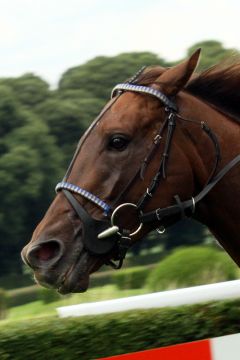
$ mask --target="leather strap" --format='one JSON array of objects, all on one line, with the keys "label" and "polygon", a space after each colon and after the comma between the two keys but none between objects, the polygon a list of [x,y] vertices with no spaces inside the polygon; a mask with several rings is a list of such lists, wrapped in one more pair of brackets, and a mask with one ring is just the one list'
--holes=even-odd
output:
[{"label": "leather strap", "polygon": [[207,184],[201,192],[197,195],[189,200],[181,202],[181,206],[179,203],[165,208],[159,208],[151,212],[145,213],[140,213],[140,221],[144,224],[152,222],[161,221],[169,217],[174,215],[181,214],[184,209],[185,214],[188,209],[192,215],[195,209],[195,205],[205,197],[222,178],[235,166],[240,162],[240,154],[231,161],[213,178],[211,182]]},{"label": "leather strap", "polygon": [[[161,179],[162,178],[166,179],[166,169],[167,161],[169,156],[171,143],[174,131],[176,124],[176,116],[175,112],[170,111],[164,124],[167,124],[167,131],[166,140],[163,153],[158,172],[156,174],[152,180],[149,187],[148,186],[147,190],[143,195],[139,201],[137,205],[139,210],[143,209],[145,205],[148,201],[152,197],[158,186]],[[162,130],[163,132],[164,128],[164,126]]]},{"label": "leather strap", "polygon": [[118,236],[110,236],[101,240],[98,240],[98,234],[105,230],[109,227],[109,221],[97,220],[91,217],[80,204],[77,200],[71,193],[70,191],[63,189],[62,191],[78,215],[84,225],[82,230],[85,232],[82,235],[84,246],[89,252],[95,255],[102,255],[107,253],[111,251],[115,246],[118,240]]}]

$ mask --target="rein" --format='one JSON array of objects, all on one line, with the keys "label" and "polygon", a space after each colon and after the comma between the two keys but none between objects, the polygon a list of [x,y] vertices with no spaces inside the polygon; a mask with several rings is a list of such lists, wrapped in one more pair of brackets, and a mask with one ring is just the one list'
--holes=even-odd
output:
[{"label": "rein", "polygon": [[[116,200],[115,205],[131,185],[138,174],[143,180],[146,168],[155,154],[162,139],[164,131],[167,130],[163,153],[158,170],[145,192],[136,204],[128,203],[123,203],[113,208],[95,195],[88,191],[66,181],[80,148],[77,149],[69,168],[62,182],[58,183],[56,187],[56,192],[62,191],[78,215],[84,225],[83,242],[87,251],[94,255],[107,255],[120,263],[116,264],[111,260],[107,260],[106,264],[110,265],[117,270],[121,267],[127,251],[132,244],[132,237],[140,232],[144,224],[157,223],[156,230],[161,233],[164,232],[166,227],[187,216],[190,217],[194,214],[196,206],[214,187],[230,170],[240,162],[240,154],[232,160],[216,175],[216,171],[220,158],[220,147],[216,136],[205,122],[197,122],[193,120],[183,118],[178,112],[177,104],[160,91],[149,87],[134,84],[136,76],[131,79],[132,83],[117,84],[112,92],[113,103],[125,91],[130,91],[150,95],[158,99],[164,104],[165,108],[166,117],[158,133],[153,140],[153,145],[143,162],[137,173],[128,183]],[[148,201],[150,201],[158,187],[160,180],[167,177],[166,169],[177,118],[183,121],[191,122],[201,126],[202,130],[206,133],[213,143],[215,150],[215,162],[207,182],[201,192],[190,199],[182,202],[178,195],[173,196],[177,204],[163,208],[158,208],[149,212],[144,212],[144,208]],[[123,229],[117,222],[116,218],[119,211],[125,207],[125,211],[129,208],[134,209],[139,224],[135,230]],[[71,193],[80,195],[102,209],[106,220],[96,220],[90,216]],[[91,130],[112,104],[112,102],[100,115],[91,127]]]}]

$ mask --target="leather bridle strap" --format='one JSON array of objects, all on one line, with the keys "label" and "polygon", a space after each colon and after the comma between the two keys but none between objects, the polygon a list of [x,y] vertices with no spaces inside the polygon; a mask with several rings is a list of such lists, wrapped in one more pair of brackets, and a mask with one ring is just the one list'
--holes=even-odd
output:
[{"label": "leather bridle strap", "polygon": [[166,119],[165,126],[167,126],[166,143],[165,141],[164,150],[162,156],[162,157],[158,171],[155,175],[146,191],[141,198],[138,203],[137,206],[139,210],[142,210],[147,202],[151,199],[154,193],[158,187],[161,178],[165,179],[166,177],[166,169],[167,161],[169,156],[170,148],[176,123],[176,113],[172,111],[168,110],[164,109],[169,112]]},{"label": "leather bridle strap", "polygon": [[183,210],[185,212],[190,210],[190,213],[194,213],[196,204],[201,201],[214,187],[230,170],[240,162],[240,154],[231,161],[213,178],[211,182],[209,182],[199,194],[189,200],[179,202],[175,205],[170,206],[165,208],[159,208],[153,211],[146,213],[140,213],[139,217],[140,221],[144,224],[154,222],[164,221],[167,218],[171,216],[181,214]]},{"label": "leather bridle strap", "polygon": [[[202,129],[208,136],[211,140],[214,146],[215,150],[215,158],[214,165],[210,174],[205,184],[204,189],[212,180],[216,172],[221,156],[219,143],[217,137],[204,121],[199,122],[194,120],[187,119],[176,113],[168,109],[164,110],[169,113],[164,123],[164,128],[167,123],[167,129],[166,140],[163,153],[158,172],[155,175],[149,186],[146,191],[141,198],[138,203],[138,208],[140,212],[149,200],[153,197],[154,192],[157,190],[160,180],[166,178],[166,166],[170,151],[171,143],[174,131],[176,124],[176,118],[179,118],[181,120],[191,122],[199,126],[200,125]],[[175,195],[175,199],[178,205],[182,204],[178,195]],[[183,218],[185,217],[184,208],[180,206],[182,217]]]},{"label": "leather bridle strap", "polygon": [[90,216],[87,212],[69,190],[63,189],[62,191],[69,202],[83,223],[84,224],[83,235],[83,240],[84,246],[91,254],[98,255],[103,255],[110,252],[116,245],[118,239],[118,235],[114,235],[105,239],[102,241],[96,241],[97,235],[106,229],[109,225],[108,221],[101,220],[97,220]]}]

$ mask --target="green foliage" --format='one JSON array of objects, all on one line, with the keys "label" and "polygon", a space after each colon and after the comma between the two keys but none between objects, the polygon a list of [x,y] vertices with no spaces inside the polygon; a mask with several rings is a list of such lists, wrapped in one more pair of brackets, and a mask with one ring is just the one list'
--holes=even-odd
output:
[{"label": "green foliage", "polygon": [[60,298],[60,295],[56,290],[44,288],[40,288],[39,291],[39,299],[43,301],[44,304],[47,304],[56,301]]},{"label": "green foliage", "polygon": [[109,271],[103,271],[97,272],[91,275],[90,278],[90,289],[92,289],[94,287],[102,287],[106,285],[109,285],[113,283],[113,275],[112,277],[113,271],[111,270],[107,270]]},{"label": "green foliage", "polygon": [[32,107],[46,100],[50,93],[48,83],[43,80],[39,77],[31,73],[27,73],[17,78],[12,78],[6,79],[2,82],[7,85],[12,89],[14,96],[21,104],[28,107]]},{"label": "green foliage", "polygon": [[177,247],[181,247],[183,245],[195,245],[200,244],[204,242],[206,238],[206,229],[203,225],[196,221],[187,218],[178,222],[170,227],[166,229],[166,231],[163,235],[159,236],[159,242],[163,245],[165,250],[169,251]]},{"label": "green foliage", "polygon": [[[90,289],[92,290],[94,288],[101,287],[112,284],[116,285],[119,289],[123,290],[130,289],[136,289],[143,288],[145,281],[151,270],[154,267],[152,266],[147,266],[135,267],[127,269],[123,269],[115,272],[111,270],[107,271],[103,271],[92,275],[90,281]],[[32,286],[28,286],[8,291],[9,305],[11,307],[19,306],[25,304],[38,300],[42,301],[46,304],[50,302],[56,301],[61,298],[59,294],[54,290],[43,288],[36,285]],[[100,288],[99,288],[97,294],[94,295],[100,298]],[[84,301],[90,300],[88,299],[84,300],[84,296],[82,294],[80,298]],[[114,291],[113,291],[108,293],[109,297]],[[14,278],[11,283],[14,284]],[[9,285],[12,289],[14,286]],[[77,299],[76,301],[78,302],[81,300]]]},{"label": "green foliage", "polygon": [[32,275],[30,276],[29,274],[11,273],[10,274],[3,276],[0,277],[0,288],[2,288],[6,290],[12,289],[16,289],[22,287],[26,287],[32,285],[33,282]]},{"label": "green foliage", "polygon": [[113,283],[117,285],[119,289],[136,289],[144,287],[146,280],[149,275],[150,271],[153,267],[154,266],[148,266],[134,267],[132,268],[124,269],[120,271],[113,273]]},{"label": "green foliage", "polygon": [[210,40],[201,42],[195,44],[189,48],[187,54],[189,55],[199,48],[202,48],[201,59],[198,70],[204,70],[225,60],[228,59],[234,55],[239,54],[239,53],[240,52],[235,49],[228,49],[224,48],[222,43],[218,41],[212,40]]},{"label": "green foliage", "polygon": [[41,286],[35,285],[31,285],[33,286],[30,286],[13,290],[7,292],[8,302],[9,307],[14,307],[19,306],[37,301],[39,300],[46,304],[56,301],[60,299],[60,294],[55,290],[39,287]]},{"label": "green foliage", "polygon": [[240,315],[240,300],[221,302],[182,307],[145,310],[78,318],[60,319],[53,318],[16,322],[1,326],[0,349],[0,359],[24,360],[27,358],[41,360],[44,353],[50,359],[86,360],[165,346],[236,333],[240,331],[239,319]]},{"label": "green foliage", "polygon": [[[4,151],[1,155],[0,160],[0,194],[1,198],[0,209],[0,253],[1,273],[12,272],[17,269],[21,269],[21,260],[19,255],[24,239],[29,238],[30,232],[38,220],[43,210],[52,197],[54,185],[59,177],[61,172],[61,159],[54,142],[54,138],[50,136],[48,128],[46,124],[28,111],[24,110],[18,107],[18,115],[21,120],[21,125],[15,127],[1,138],[1,144],[4,145]],[[0,117],[0,128],[2,119]]]},{"label": "green foliage", "polygon": [[125,80],[130,77],[139,70],[142,66],[149,65],[166,65],[165,61],[154,54],[146,52],[141,53],[127,53],[112,57],[99,56],[89,61],[85,64],[71,69],[64,73],[60,81],[59,86],[59,90],[74,89],[84,89],[94,97],[107,100],[110,95],[112,87],[116,84]]},{"label": "green foliage", "polygon": [[4,319],[6,317],[7,311],[7,294],[5,290],[0,288],[0,320]]},{"label": "green foliage", "polygon": [[20,306],[21,305],[29,303],[40,299],[40,290],[38,286],[37,285],[33,285],[31,286],[25,287],[9,291],[8,292],[8,303],[10,307]]},{"label": "green foliage", "polygon": [[[158,262],[166,255],[164,251],[160,250],[157,249],[157,252],[151,252],[151,244],[147,244],[145,242],[149,239],[144,238],[144,239],[140,241],[144,242],[143,249],[144,249],[142,253],[135,255],[134,253],[129,257],[128,255],[125,261],[125,266],[129,267],[136,266],[141,266],[145,265],[154,264]],[[156,240],[155,241],[159,243],[160,241],[157,234],[152,235],[154,236]],[[130,251],[129,254],[130,256]]]},{"label": "green foliage", "polygon": [[147,280],[148,287],[153,291],[157,291],[175,288],[192,286],[223,281],[232,280],[237,278],[237,265],[223,252],[214,248],[197,246],[195,247],[182,248],[177,250],[167,257],[152,271]]},{"label": "green foliage", "polygon": [[56,97],[51,98],[38,107],[37,111],[40,116],[48,126],[51,134],[56,140],[57,144],[62,155],[65,160],[65,164],[70,161],[78,141],[83,134],[83,133],[100,111],[103,105],[103,102],[94,98],[76,98],[72,93],[73,99],[68,98],[60,99]]},{"label": "green foliage", "polygon": [[0,85],[0,136],[1,140],[0,153],[1,155],[4,151],[6,147],[2,148],[3,145],[2,140],[3,137],[16,128],[23,125],[24,123],[24,118],[19,112],[19,107],[15,97],[14,96],[13,92],[11,90],[8,86]]}]

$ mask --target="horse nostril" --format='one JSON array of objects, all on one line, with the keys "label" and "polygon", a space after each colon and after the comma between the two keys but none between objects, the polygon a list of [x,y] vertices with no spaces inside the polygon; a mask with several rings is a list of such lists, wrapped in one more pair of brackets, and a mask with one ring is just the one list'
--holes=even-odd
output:
[{"label": "horse nostril", "polygon": [[48,262],[49,263],[54,264],[62,257],[63,251],[63,243],[58,240],[50,240],[38,244],[33,246],[30,248],[25,256],[28,266],[29,264],[32,268],[39,267],[44,264]]}]

